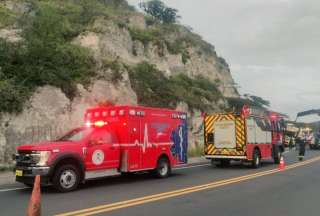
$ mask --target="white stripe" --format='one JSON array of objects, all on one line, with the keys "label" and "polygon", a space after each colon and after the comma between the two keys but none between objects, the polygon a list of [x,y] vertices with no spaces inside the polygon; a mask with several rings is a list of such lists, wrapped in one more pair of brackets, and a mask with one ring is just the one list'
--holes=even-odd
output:
[{"label": "white stripe", "polygon": [[10,191],[23,190],[31,187],[21,187],[23,188],[18,188],[4,189],[0,189],[0,192],[6,192]]},{"label": "white stripe", "polygon": [[[113,147],[130,147],[139,146],[143,146],[143,144],[127,143],[123,143],[118,144],[113,144]],[[164,142],[160,143],[149,143],[156,146],[169,146],[175,144],[171,142],[172,143],[167,142]]]},{"label": "white stripe", "polygon": [[196,165],[191,166],[181,167],[174,168],[173,170],[177,170],[188,169],[198,167],[210,166],[210,164],[208,163],[204,164]]}]

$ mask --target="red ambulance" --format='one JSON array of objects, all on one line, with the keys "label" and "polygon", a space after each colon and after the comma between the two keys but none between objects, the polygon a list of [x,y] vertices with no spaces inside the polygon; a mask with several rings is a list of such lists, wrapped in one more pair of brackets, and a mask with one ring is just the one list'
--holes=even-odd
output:
[{"label": "red ambulance", "polygon": [[142,107],[136,106],[111,106],[107,107],[100,107],[88,109],[85,114],[85,126],[73,130],[57,140],[19,146],[17,149],[16,160],[16,181],[31,185],[36,175],[41,175],[41,181],[42,185],[52,185],[58,190],[62,192],[67,192],[76,189],[80,183],[83,183],[88,180],[102,177],[119,175],[125,173],[132,173],[142,171],[153,171],[158,177],[163,178],[169,176],[172,168],[173,167],[187,162],[187,152],[188,148],[187,131],[187,114],[182,112],[172,110]]}]

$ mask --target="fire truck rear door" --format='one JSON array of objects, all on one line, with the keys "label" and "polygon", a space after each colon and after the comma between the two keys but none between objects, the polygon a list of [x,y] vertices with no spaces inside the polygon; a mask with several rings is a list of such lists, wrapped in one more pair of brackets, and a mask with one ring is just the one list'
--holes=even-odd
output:
[{"label": "fire truck rear door", "polygon": [[233,120],[222,120],[224,121],[219,121],[215,122],[214,126],[215,128],[215,136],[214,134],[215,146],[217,148],[236,148],[236,144],[235,127],[235,121]]}]

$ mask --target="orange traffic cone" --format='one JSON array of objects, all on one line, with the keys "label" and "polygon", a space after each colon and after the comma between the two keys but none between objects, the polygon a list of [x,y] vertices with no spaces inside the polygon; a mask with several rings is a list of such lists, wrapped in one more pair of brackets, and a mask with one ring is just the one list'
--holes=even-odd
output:
[{"label": "orange traffic cone", "polygon": [[285,162],[283,156],[281,156],[280,161],[279,168],[280,170],[284,170],[285,168]]},{"label": "orange traffic cone", "polygon": [[41,199],[40,182],[40,177],[38,174],[35,178],[34,186],[33,189],[31,197],[28,208],[27,212],[27,216],[40,216],[41,214]]}]

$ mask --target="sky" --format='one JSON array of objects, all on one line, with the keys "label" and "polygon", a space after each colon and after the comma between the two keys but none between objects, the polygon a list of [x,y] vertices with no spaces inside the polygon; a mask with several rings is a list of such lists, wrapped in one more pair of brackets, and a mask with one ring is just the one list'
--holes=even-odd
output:
[{"label": "sky", "polygon": [[[241,87],[237,90],[242,94],[247,93],[263,97],[271,102],[271,108],[276,111],[287,113],[294,119],[297,112],[320,108],[320,60],[319,56],[320,46],[320,0],[196,0],[162,0],[166,5],[176,8],[181,16],[180,23],[184,25],[192,27],[193,31],[199,34],[207,41],[214,45],[219,56],[224,57],[230,66],[232,75],[236,83]],[[130,4],[137,5],[141,0],[129,0]]]}]

